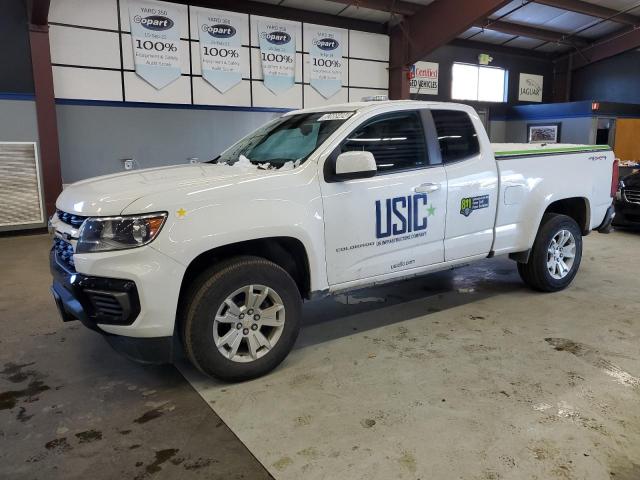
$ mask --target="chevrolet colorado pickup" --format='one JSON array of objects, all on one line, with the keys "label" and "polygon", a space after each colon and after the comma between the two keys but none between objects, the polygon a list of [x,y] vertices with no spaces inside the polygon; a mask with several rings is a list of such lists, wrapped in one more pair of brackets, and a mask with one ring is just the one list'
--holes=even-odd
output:
[{"label": "chevrolet colorado pickup", "polygon": [[158,168],[103,176],[69,185],[59,197],[49,226],[54,239],[50,260],[53,282],[51,291],[64,321],[77,319],[104,335],[112,345],[130,357],[146,362],[171,362],[175,349],[181,346],[189,360],[204,373],[232,382],[262,375],[279,365],[291,349],[299,332],[302,300],[456,267],[489,257],[510,255],[525,283],[537,291],[554,292],[569,286],[581,263],[582,237],[594,229],[608,231],[613,215],[612,198],[617,188],[617,165],[609,147],[568,145],[492,145],[475,110],[463,105],[413,101],[385,101],[354,103],[289,112],[249,134],[208,163]]}]

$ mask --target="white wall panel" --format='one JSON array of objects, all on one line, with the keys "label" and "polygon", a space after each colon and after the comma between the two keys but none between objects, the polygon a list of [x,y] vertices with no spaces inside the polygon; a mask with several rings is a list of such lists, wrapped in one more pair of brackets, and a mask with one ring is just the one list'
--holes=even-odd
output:
[{"label": "white wall panel", "polygon": [[[122,35],[123,63],[123,68],[126,70],[133,70],[135,69],[133,57],[133,51],[132,36],[126,33]],[[189,42],[183,39],[180,43],[181,53],[181,73],[186,74],[190,74],[189,61]]]},{"label": "white wall panel", "polygon": [[[202,71],[201,69],[200,48],[200,42],[190,42],[192,51],[192,75],[201,75]],[[249,78],[250,71],[249,66],[250,51],[249,47],[241,47],[243,54],[241,58],[241,70],[243,78]]]},{"label": "white wall panel", "polygon": [[[300,108],[334,104],[339,102],[360,100],[362,96],[388,93],[389,36],[341,29],[343,54],[342,90],[330,99],[325,99],[310,86],[310,51],[313,29],[316,25],[252,15],[239,14],[247,22],[242,37],[244,59],[242,65],[243,82],[222,94],[200,77],[201,73],[197,24],[197,13],[207,9],[171,3],[182,13],[179,21],[182,39],[190,37],[196,41],[181,40],[182,77],[161,90],[157,90],[134,73],[133,52],[129,24],[128,0],[120,0],[122,55],[125,83],[124,93],[126,101],[213,105],[231,105],[267,108]],[[110,69],[120,69],[120,52],[118,34],[95,30],[91,28],[118,29],[117,0],[52,0],[51,21],[79,27],[51,26],[51,48],[56,94],[60,98],[73,98],[91,100],[122,100],[122,88],[119,71],[63,68],[54,64]],[[249,42],[255,47],[259,46],[257,26],[259,20],[284,22],[292,26],[296,37],[296,50],[308,53],[296,53],[295,86],[276,96],[264,87],[259,48],[247,48]],[[188,15],[191,20],[189,30]]]},{"label": "white wall panel", "polygon": [[[303,74],[304,83],[310,83],[310,73],[311,69],[310,60],[310,54],[304,54],[304,76]],[[342,85],[347,87],[348,83],[348,61],[346,57],[342,59],[343,64],[342,69]]]},{"label": "white wall panel", "polygon": [[130,101],[164,103],[188,104],[191,102],[190,85],[190,78],[187,76],[182,76],[170,84],[160,90],[158,90],[137,75],[133,72],[124,72],[125,94],[125,100]]},{"label": "white wall panel", "polygon": [[[252,79],[263,79],[262,65],[261,62],[260,50],[252,47],[251,51],[252,55],[251,54],[252,66],[251,64],[252,72]],[[302,53],[296,53],[295,78],[295,82],[302,82]]]},{"label": "white wall panel", "polygon": [[389,36],[385,35],[351,30],[350,35],[349,56],[359,58],[389,61]]},{"label": "white wall panel", "polygon": [[242,81],[223,94],[222,94],[201,77],[193,77],[193,88],[194,104],[205,105],[225,105],[251,107],[251,83],[248,79]]},{"label": "white wall panel", "polygon": [[280,95],[275,95],[264,86],[263,82],[259,81],[252,81],[253,102],[253,106],[258,107],[290,108],[295,109],[302,108],[302,85],[298,84],[295,85],[285,93]]},{"label": "white wall panel", "polygon": [[[191,19],[190,25],[191,29],[191,39],[199,40],[198,23],[197,19],[197,15],[199,11],[205,12],[216,9],[210,9],[194,6],[189,6]],[[249,14],[234,13],[234,15],[244,18],[243,24],[245,28],[241,32],[241,41],[242,45],[249,45]]]},{"label": "white wall panel", "polygon": [[326,99],[320,94],[310,85],[304,85],[304,100],[305,108],[309,108],[342,103],[346,103],[348,98],[348,89],[345,87],[333,96],[328,99]]},{"label": "white wall panel", "polygon": [[51,25],[49,30],[51,58],[52,63],[112,68],[120,68],[118,33]]},{"label": "white wall panel", "polygon": [[117,71],[113,71],[54,66],[52,66],[55,98],[74,99],[81,99],[122,101],[121,73]]},{"label": "white wall panel", "polygon": [[251,46],[259,46],[259,42],[257,26],[258,22],[262,20],[271,21],[288,24],[293,26],[294,28],[296,39],[296,51],[302,51],[302,24],[299,22],[295,22],[291,21],[259,16],[252,15],[250,16],[251,30]]},{"label": "white wall panel", "polygon": [[382,62],[359,60],[350,59],[349,62],[349,85],[357,87],[388,88],[389,77],[388,72],[388,63]]},{"label": "white wall panel", "polygon": [[[180,34],[181,38],[188,38],[189,31],[188,26],[188,10],[187,6],[173,3],[162,2],[158,2],[160,5],[165,4],[171,7],[177,8],[181,12],[180,19]],[[120,7],[121,27],[123,32],[130,32],[130,24],[128,4],[128,0],[120,0]]]},{"label": "white wall panel", "polygon": [[[313,24],[304,23],[303,26],[303,52],[309,53],[311,47],[312,35],[312,29],[317,27],[322,28],[325,26]],[[331,27],[332,30],[336,30],[342,34],[342,56],[348,56],[349,48],[349,32],[347,29],[335,28]]]},{"label": "white wall panel", "polygon": [[118,28],[117,5],[116,0],[52,0],[50,5],[49,22],[64,23],[68,24],[115,30]]}]

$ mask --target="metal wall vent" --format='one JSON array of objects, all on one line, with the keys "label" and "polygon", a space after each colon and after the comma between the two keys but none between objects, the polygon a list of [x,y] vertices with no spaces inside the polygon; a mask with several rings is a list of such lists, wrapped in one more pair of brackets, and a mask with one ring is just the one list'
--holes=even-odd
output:
[{"label": "metal wall vent", "polygon": [[32,224],[43,224],[44,220],[39,170],[36,145],[34,142],[0,142],[0,227],[22,226]]}]

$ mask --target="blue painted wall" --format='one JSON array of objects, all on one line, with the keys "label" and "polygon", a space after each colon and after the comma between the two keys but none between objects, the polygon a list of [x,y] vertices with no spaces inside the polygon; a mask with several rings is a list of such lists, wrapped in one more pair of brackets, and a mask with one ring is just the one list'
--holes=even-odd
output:
[{"label": "blue painted wall", "polygon": [[640,51],[634,50],[600,61],[575,71],[573,75],[571,97],[573,101],[582,100],[593,100],[626,103],[635,103],[640,104]]},{"label": "blue painted wall", "polygon": [[24,2],[16,0],[1,0],[0,5],[0,94],[5,93],[21,94],[34,92],[26,12]]}]

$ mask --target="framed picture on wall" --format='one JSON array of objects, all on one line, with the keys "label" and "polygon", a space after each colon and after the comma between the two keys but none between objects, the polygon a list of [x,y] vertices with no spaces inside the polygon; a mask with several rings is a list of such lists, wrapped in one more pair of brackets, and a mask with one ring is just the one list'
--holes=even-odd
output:
[{"label": "framed picture on wall", "polygon": [[527,124],[527,133],[528,143],[560,143],[561,123],[548,123],[544,124]]}]

